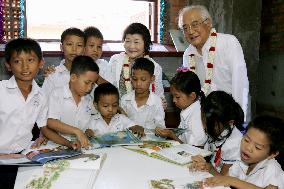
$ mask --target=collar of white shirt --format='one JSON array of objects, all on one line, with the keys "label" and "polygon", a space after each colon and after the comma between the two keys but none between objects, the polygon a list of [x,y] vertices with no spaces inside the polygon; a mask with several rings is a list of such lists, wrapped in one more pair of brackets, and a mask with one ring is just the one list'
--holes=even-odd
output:
[{"label": "collar of white shirt", "polygon": [[[63,87],[63,98],[68,99],[69,98],[73,98],[72,92],[71,91],[69,87],[69,83]],[[88,98],[93,98],[89,95],[91,94],[87,94],[87,95],[81,97],[81,101],[87,100],[91,100]]]},{"label": "collar of white shirt", "polygon": [[[16,83],[15,76],[13,76],[8,80],[7,84],[7,88],[10,89],[14,89],[18,88],[17,81]],[[40,88],[35,81],[34,79],[32,82],[32,89],[31,94],[38,94],[40,92]]]},{"label": "collar of white shirt", "polygon": [[180,114],[182,119],[185,120],[192,114],[193,110],[197,109],[195,108],[200,108],[200,103],[198,99],[197,101],[196,101],[186,108],[187,109],[182,110]]},{"label": "collar of white shirt", "polygon": [[65,59],[63,59],[57,67],[57,69],[56,67],[57,71],[61,73],[62,72],[68,71],[69,72],[64,64],[65,64]]},{"label": "collar of white shirt", "polygon": [[[135,92],[134,90],[130,92],[129,95],[128,94],[125,98],[126,101],[130,101],[132,104],[136,104],[137,106],[137,104],[135,100]],[[153,93],[150,91],[149,96],[145,105],[150,106],[155,105],[155,101]]]},{"label": "collar of white shirt", "polygon": [[[254,168],[249,174],[248,176],[250,176],[254,174],[260,170],[264,168],[268,165],[270,161],[273,161],[273,159],[270,160],[266,159],[262,161],[257,164]],[[240,164],[239,164],[241,168],[242,169],[244,174],[246,174],[249,166],[242,161],[240,161]]]}]

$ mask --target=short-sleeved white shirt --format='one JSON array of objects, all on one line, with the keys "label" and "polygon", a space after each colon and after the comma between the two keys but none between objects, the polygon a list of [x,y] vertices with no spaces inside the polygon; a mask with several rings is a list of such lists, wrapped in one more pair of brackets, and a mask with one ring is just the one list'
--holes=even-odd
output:
[{"label": "short-sleeved white shirt", "polygon": [[99,73],[102,78],[108,81],[108,77],[109,73],[107,72],[110,72],[108,61],[107,61],[104,59],[100,59],[96,60],[96,62],[99,68]]},{"label": "short-sleeved white shirt", "polygon": [[32,82],[32,89],[28,96],[26,100],[24,98],[17,84],[14,75],[8,80],[0,81],[0,140],[0,153],[15,153],[19,152],[23,150],[29,146],[32,139],[32,130],[36,122],[38,127],[46,126],[46,115],[47,111],[46,98],[44,94],[42,93],[41,88],[37,85],[35,81]]},{"label": "short-sleeved white shirt", "polygon": [[[213,152],[213,157],[211,160],[212,165],[220,172],[224,164],[232,164],[237,161],[240,160],[240,146],[243,135],[234,125],[231,135],[226,139],[224,139],[220,141],[212,143],[207,143],[210,141],[208,140],[206,145],[204,147]],[[217,152],[220,146],[221,146],[221,155],[219,159],[217,156]],[[226,135],[228,131],[226,130],[221,133],[221,137]],[[215,158],[220,160],[219,163],[214,163]]]},{"label": "short-sleeved white shirt", "polygon": [[179,128],[187,129],[187,131],[179,136],[180,140],[184,142],[185,143],[197,146],[204,146],[205,142],[207,141],[207,137],[204,130],[201,118],[201,109],[200,102],[198,99],[197,101],[193,103],[188,107],[180,112],[180,119],[181,121],[179,125]]},{"label": "short-sleeved white shirt", "polygon": [[117,114],[113,117],[108,125],[102,117],[100,113],[98,112],[93,115],[87,125],[87,128],[92,129],[95,133],[95,135],[100,135],[113,132],[121,131],[125,130],[125,129],[136,125],[134,122],[124,115],[122,114]]},{"label": "short-sleeved white shirt", "polygon": [[253,184],[259,187],[263,188],[269,185],[278,186],[278,189],[284,189],[284,173],[279,163],[274,159],[265,159],[257,164],[253,170],[247,175],[248,166],[244,162],[240,161],[235,162],[230,168],[229,170],[229,174],[230,176],[239,178],[239,179]]},{"label": "short-sleeved white shirt", "polygon": [[[228,34],[218,33],[217,35],[215,60],[214,64],[212,81],[210,85],[210,91],[222,90],[232,95],[235,100],[239,103],[246,115],[248,103],[249,83],[247,74],[247,70],[242,48],[238,40],[235,36]],[[190,44],[184,53],[183,58],[183,66],[188,68],[189,60],[189,55],[194,54],[196,65],[196,73],[201,81],[201,85],[204,86],[205,77],[206,73],[205,68],[208,62],[208,55],[210,46],[210,42],[209,37],[202,49],[202,55],[198,54],[196,47]]]},{"label": "short-sleeved white shirt", "polygon": [[[121,75],[122,70],[124,62],[125,56],[126,56],[125,52],[121,52],[120,54],[116,54],[111,57],[109,62],[110,70],[108,78],[109,78],[108,81],[112,83],[114,85],[119,88],[120,75]],[[155,78],[155,95],[156,93],[159,97],[163,97],[164,99],[164,90],[162,80],[162,70],[161,66],[157,63],[151,58],[149,56],[148,60],[149,58],[154,64],[155,68],[154,72]],[[152,91],[151,88],[150,91]],[[152,87],[151,85],[150,88]]]},{"label": "short-sleeved white shirt", "polygon": [[52,91],[49,98],[48,113],[48,118],[51,118],[59,120],[64,123],[78,128],[82,130],[85,130],[86,123],[88,122],[90,118],[94,108],[93,109],[92,96],[88,95],[81,97],[81,100],[77,106],[68,85],[68,84],[63,87],[57,88],[56,88]]},{"label": "short-sleeved white shirt", "polygon": [[67,69],[64,64],[65,62],[65,60],[63,59],[58,66],[55,67],[55,72],[50,74],[47,78],[46,77],[42,86],[42,89],[44,93],[48,96],[54,88],[61,87],[69,83],[70,77],[70,71],[68,70]]},{"label": "short-sleeved white shirt", "polygon": [[145,105],[138,107],[135,98],[135,91],[131,91],[131,92],[122,96],[121,101],[121,106],[126,113],[129,118],[139,125],[145,128],[150,129],[155,129],[156,127],[160,127],[165,128],[165,113],[162,104],[161,98],[155,94],[151,92],[150,93],[148,99]]}]

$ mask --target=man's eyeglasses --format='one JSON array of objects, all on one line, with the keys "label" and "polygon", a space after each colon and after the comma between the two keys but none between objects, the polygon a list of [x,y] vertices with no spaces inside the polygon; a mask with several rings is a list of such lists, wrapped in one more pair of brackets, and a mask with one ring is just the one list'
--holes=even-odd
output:
[{"label": "man's eyeglasses", "polygon": [[187,32],[191,30],[195,30],[199,29],[200,25],[204,23],[204,22],[208,20],[208,18],[207,18],[202,21],[193,21],[190,25],[186,25],[181,29],[183,32]]}]

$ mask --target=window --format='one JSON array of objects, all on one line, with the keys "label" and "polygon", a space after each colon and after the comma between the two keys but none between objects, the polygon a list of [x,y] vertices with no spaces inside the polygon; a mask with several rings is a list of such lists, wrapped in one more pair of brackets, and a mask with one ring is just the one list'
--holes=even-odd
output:
[{"label": "window", "polygon": [[100,29],[103,34],[106,41],[121,41],[123,31],[131,22],[138,22],[142,23],[148,27],[151,33],[152,39],[155,43],[157,40],[157,22],[154,26],[154,18],[157,18],[157,10],[156,12],[157,1],[145,1],[117,0],[38,0],[27,0],[26,5],[27,31],[27,36],[36,39],[41,40],[45,39],[50,40],[59,40],[62,32],[69,27],[76,27],[83,29],[88,26],[95,26]]}]

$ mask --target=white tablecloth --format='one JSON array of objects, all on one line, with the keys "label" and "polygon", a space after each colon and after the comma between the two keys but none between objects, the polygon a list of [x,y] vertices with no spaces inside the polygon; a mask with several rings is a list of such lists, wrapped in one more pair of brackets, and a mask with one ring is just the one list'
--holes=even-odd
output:
[{"label": "white tablecloth", "polygon": [[[107,153],[106,159],[97,177],[93,189],[145,189],[150,188],[149,183],[150,179],[175,178],[185,178],[187,177],[191,180],[201,180],[201,179],[209,176],[208,173],[190,173],[188,168],[169,163],[164,161],[146,156],[126,149],[122,147],[114,147],[110,148],[91,150],[94,152],[103,152]],[[18,173],[14,189],[21,189],[25,188],[25,185],[34,171],[36,169],[40,167],[19,167]],[[220,188],[225,188],[223,187],[217,187]]]}]

